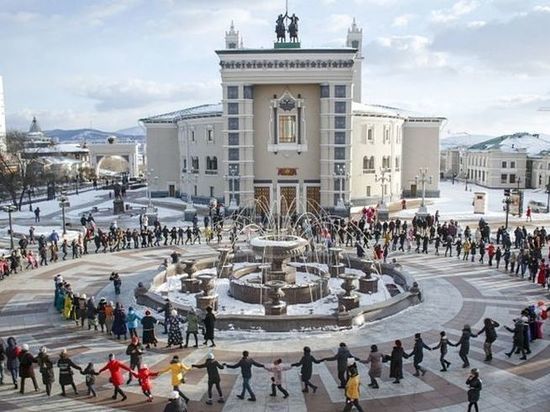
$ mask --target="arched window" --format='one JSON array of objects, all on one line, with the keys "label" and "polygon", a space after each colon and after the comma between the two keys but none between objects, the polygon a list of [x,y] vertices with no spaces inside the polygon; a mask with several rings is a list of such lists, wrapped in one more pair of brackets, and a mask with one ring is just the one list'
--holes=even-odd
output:
[{"label": "arched window", "polygon": [[206,169],[209,170],[211,169],[211,160],[209,156],[207,156],[206,159]]},{"label": "arched window", "polygon": [[213,158],[212,156],[211,163],[211,170],[216,170],[218,169],[217,158],[215,155]]},{"label": "arched window", "polygon": [[375,166],[375,160],[374,156],[369,156],[371,157],[364,156],[363,159],[363,170],[366,172],[374,172]]},{"label": "arched window", "polygon": [[369,158],[366,156],[364,156],[363,159],[363,169],[365,170],[369,169]]},{"label": "arched window", "polygon": [[369,169],[374,170],[375,168],[375,157],[373,156],[370,157],[369,165]]}]

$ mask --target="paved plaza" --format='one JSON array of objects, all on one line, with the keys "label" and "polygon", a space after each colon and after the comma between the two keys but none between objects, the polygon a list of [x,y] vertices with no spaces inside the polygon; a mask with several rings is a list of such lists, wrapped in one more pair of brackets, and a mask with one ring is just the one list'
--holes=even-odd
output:
[{"label": "paved plaza", "polygon": [[[482,320],[488,316],[505,325],[512,326],[512,319],[528,304],[547,297],[541,287],[490,267],[447,257],[409,253],[392,255],[418,281],[423,290],[424,302],[392,317],[357,329],[334,332],[268,334],[260,332],[219,332],[217,338],[216,359],[234,363],[246,348],[258,362],[269,363],[278,356],[286,362],[299,361],[303,346],[309,345],[317,358],[333,355],[340,341],[345,341],[355,356],[366,358],[371,344],[376,343],[384,354],[391,351],[393,340],[400,338],[409,353],[412,348],[414,332],[422,332],[424,341],[432,346],[438,341],[440,330],[446,330],[451,341],[457,341],[464,323],[471,324],[475,334],[482,326]],[[73,360],[82,367],[92,360],[98,367],[105,363],[108,353],[115,352],[123,361],[128,358],[124,353],[127,343],[111,339],[104,335],[75,327],[73,322],[63,320],[53,307],[53,276],[60,272],[76,291],[116,301],[108,274],[117,269],[123,277],[122,301],[127,308],[134,301],[133,290],[139,281],[147,281],[157,272],[159,264],[173,248],[129,250],[105,255],[93,254],[11,276],[0,283],[0,337],[16,336],[19,344],[28,342],[34,354],[45,344],[55,359],[61,348],[67,348]],[[503,354],[511,348],[512,336],[504,329],[499,327],[493,362],[483,363],[483,337],[472,339],[471,366],[479,368],[483,382],[480,405],[481,411],[540,411],[546,409],[549,401],[548,388],[550,384],[550,353],[548,335],[532,344],[532,352],[527,361],[519,361],[517,355],[509,359]],[[236,399],[242,383],[238,370],[222,370],[222,389],[226,397],[226,404],[206,405],[206,374],[204,369],[189,372],[182,390],[191,398],[189,411],[341,411],[344,403],[344,392],[338,388],[336,366],[334,362],[315,365],[312,382],[320,387],[316,394],[303,394],[300,390],[299,368],[284,373],[286,384],[291,394],[287,400],[269,397],[269,373],[262,369],[254,368],[252,385],[257,395],[257,403]],[[439,372],[439,352],[425,353],[424,365],[430,370],[423,378],[413,377],[412,361],[405,361],[405,378],[400,385],[392,385],[385,363],[379,390],[368,389],[367,367],[360,364],[359,371],[362,378],[361,403],[369,411],[466,411],[466,380],[469,370],[462,368],[457,349],[451,348],[448,358],[452,364],[449,372]],[[54,395],[48,399],[43,389],[22,395],[7,384],[0,387],[0,411],[163,411],[170,388],[169,376],[165,374],[154,380],[154,403],[147,404],[136,381],[123,389],[130,395],[125,403],[111,400],[112,389],[105,375],[99,377],[97,399],[86,397],[82,375],[74,375],[81,395],[61,398],[58,384],[54,385]],[[143,359],[154,371],[167,365],[173,355],[177,353],[186,365],[202,361],[208,352],[207,348],[176,350],[165,349],[165,335],[160,334],[162,341],[158,348],[148,351]],[[185,256],[195,256],[215,252],[205,244],[177,249]]]}]

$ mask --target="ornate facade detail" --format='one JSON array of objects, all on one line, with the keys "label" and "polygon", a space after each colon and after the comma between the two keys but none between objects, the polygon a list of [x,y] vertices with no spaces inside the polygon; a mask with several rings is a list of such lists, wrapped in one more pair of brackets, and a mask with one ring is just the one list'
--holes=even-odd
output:
[{"label": "ornate facade detail", "polygon": [[255,70],[262,69],[281,70],[306,69],[326,69],[330,68],[335,69],[348,69],[354,66],[354,61],[351,59],[342,59],[334,60],[330,59],[324,60],[319,59],[315,60],[289,59],[287,60],[242,60],[238,61],[234,60],[228,61],[220,61],[220,67],[225,70]]}]

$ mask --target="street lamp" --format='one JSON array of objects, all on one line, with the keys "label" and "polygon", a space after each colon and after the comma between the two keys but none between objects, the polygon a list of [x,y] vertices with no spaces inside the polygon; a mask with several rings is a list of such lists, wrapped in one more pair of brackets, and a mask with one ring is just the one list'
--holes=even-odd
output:
[{"label": "street lamp", "polygon": [[425,205],[425,187],[428,181],[431,185],[433,177],[431,176],[427,176],[428,168],[419,168],[420,177],[415,175],[415,182],[417,186],[420,181],[422,188],[422,197],[421,204],[418,210],[417,215],[426,217],[428,214],[427,209]]},{"label": "street lamp", "polygon": [[230,165],[228,170],[229,174],[227,177],[230,183],[230,203],[229,208],[231,209],[235,209],[237,208],[237,204],[235,196],[235,191],[236,183],[239,179],[238,170],[236,165]]},{"label": "street lamp", "polygon": [[337,209],[345,209],[346,207],[344,199],[344,191],[346,176],[347,178],[346,172],[345,165],[337,165],[335,169],[335,177],[339,179],[339,199],[337,203]]},{"label": "street lamp", "polygon": [[546,213],[550,213],[550,180],[549,182],[546,186],[547,200],[547,204]]},{"label": "street lamp", "polygon": [[12,250],[14,249],[13,232],[12,225],[12,221],[11,217],[12,213],[13,212],[17,210],[17,207],[14,205],[7,205],[2,207],[3,211],[8,213],[9,222],[10,242],[10,249]]},{"label": "street lamp", "polygon": [[63,231],[63,235],[66,235],[66,223],[65,212],[65,208],[70,207],[70,203],[68,198],[65,193],[66,192],[62,192],[60,197],[59,198],[59,207],[61,207],[62,211],[62,219]]},{"label": "street lamp", "polygon": [[505,228],[507,231],[508,227],[509,215],[510,209],[510,205],[512,202],[510,189],[505,189],[504,192],[504,196],[503,202],[506,206],[505,213],[506,211],[505,224]]},{"label": "street lamp", "polygon": [[391,175],[389,169],[380,168],[380,175],[375,175],[375,181],[380,182],[381,186],[381,202],[377,209],[377,217],[379,221],[384,221],[389,219],[389,211],[384,199],[385,193],[385,182],[391,182]]}]

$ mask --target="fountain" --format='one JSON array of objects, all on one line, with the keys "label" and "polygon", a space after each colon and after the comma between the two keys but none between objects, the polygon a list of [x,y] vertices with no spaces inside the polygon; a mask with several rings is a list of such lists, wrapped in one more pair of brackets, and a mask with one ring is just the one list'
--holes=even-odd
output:
[{"label": "fountain", "polygon": [[287,310],[287,303],[281,300],[286,294],[281,289],[287,284],[283,281],[277,280],[272,280],[265,283],[265,284],[269,289],[268,295],[271,300],[265,303],[264,302],[265,312],[266,315],[281,315],[286,314]]},{"label": "fountain", "polygon": [[204,310],[208,307],[212,307],[215,312],[217,310],[218,302],[218,294],[211,294],[215,287],[214,283],[215,275],[209,274],[201,274],[196,276],[200,283],[200,288],[202,289],[202,293],[197,293],[196,296],[197,308]]},{"label": "fountain", "polygon": [[345,281],[341,285],[342,289],[344,289],[345,293],[338,296],[339,304],[345,307],[347,311],[359,307],[359,296],[351,292],[357,288],[353,282],[357,280],[357,276],[353,274],[343,274],[343,275],[338,276]]},{"label": "fountain", "polygon": [[232,265],[229,258],[232,251],[231,248],[224,247],[222,248],[218,248],[219,256],[217,267],[217,273],[219,278],[228,278],[231,273],[232,269]]},{"label": "fountain", "polygon": [[331,254],[331,262],[329,268],[330,273],[331,277],[336,278],[343,274],[345,271],[345,265],[340,262],[340,254],[344,251],[340,248],[330,248],[329,250]]}]

